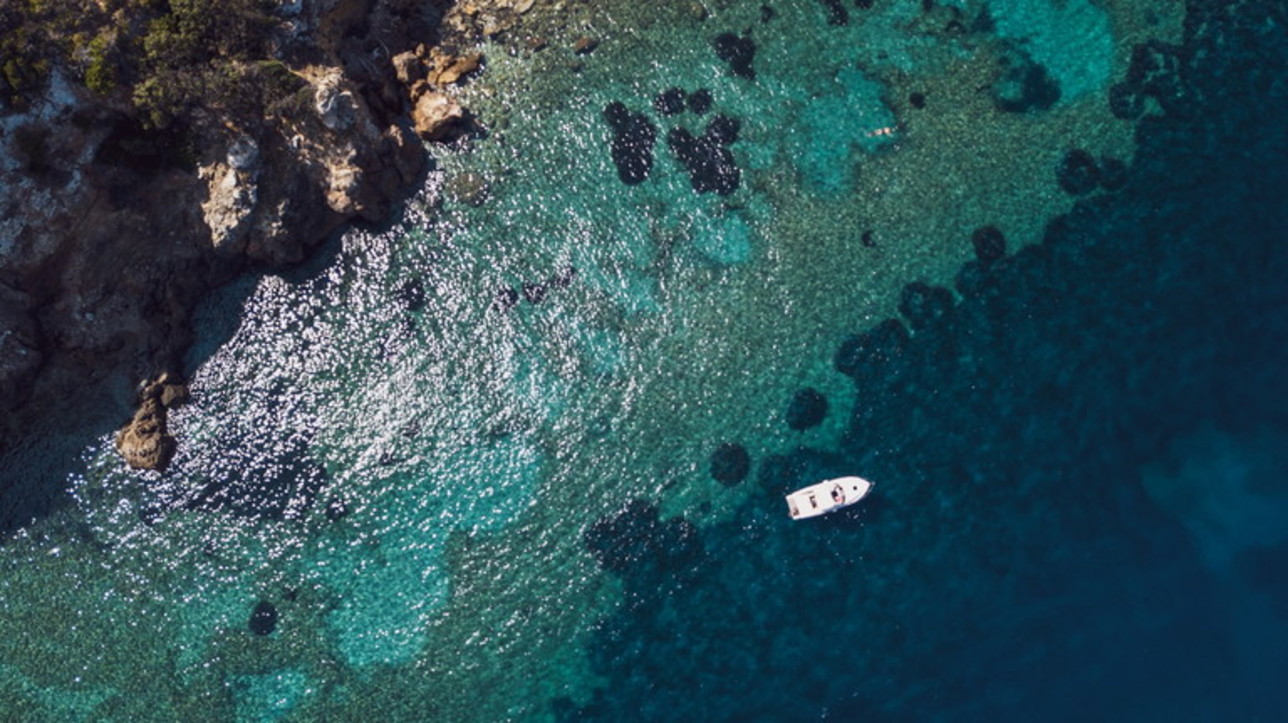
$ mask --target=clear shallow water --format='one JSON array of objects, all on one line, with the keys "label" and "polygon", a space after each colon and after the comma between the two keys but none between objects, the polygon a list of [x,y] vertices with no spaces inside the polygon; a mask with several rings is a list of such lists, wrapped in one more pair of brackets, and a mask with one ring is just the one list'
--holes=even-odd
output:
[{"label": "clear shallow water", "polygon": [[[1284,651],[1282,415],[1276,369],[1286,347],[1274,310],[1283,295],[1275,158],[1284,145],[1263,120],[1285,104],[1263,77],[1193,62],[1193,76],[1141,130],[1107,112],[1109,86],[1125,78],[1132,45],[1153,36],[1180,43],[1179,17],[1138,5],[992,3],[993,30],[947,31],[952,12],[895,5],[830,26],[823,2],[777,3],[766,23],[757,4],[730,4],[699,23],[686,10],[607,6],[576,18],[606,41],[586,59],[555,49],[513,58],[494,48],[485,80],[466,92],[490,136],[448,155],[390,229],[350,232],[307,269],[246,280],[214,297],[199,317],[202,339],[190,358],[194,400],[172,418],[182,452],[164,476],[123,471],[106,438],[84,449],[85,471],[68,482],[75,506],[34,523],[1,547],[0,687],[15,719],[519,719],[1208,718],[1282,711],[1266,672]],[[717,113],[739,119],[737,191],[697,194],[666,140],[676,126],[699,135]],[[812,525],[788,524],[778,494],[799,483],[848,471],[875,479],[879,493],[857,513]],[[836,364],[847,339],[897,315],[907,283],[958,286],[951,310],[938,322],[905,307],[909,341],[882,358]],[[1004,114],[981,88],[998,77],[998,57],[1021,47],[1069,92],[1047,110]],[[1058,225],[1047,222],[1074,206],[1053,171],[1073,146],[1136,161],[1127,190],[1094,195]],[[638,186],[618,181],[603,109],[616,100],[658,128],[651,174]],[[709,45],[714,35],[747,28],[757,43],[755,81],[734,76]],[[721,442],[743,444],[754,463],[747,480],[730,488],[711,479],[707,458]],[[793,393],[818,388],[830,403],[822,425],[796,432],[783,419]],[[711,111],[664,116],[650,103],[670,86],[711,89]],[[988,223],[1004,231],[1012,255],[984,271],[972,262],[971,231]],[[1254,58],[1272,72],[1277,24],[1254,23],[1264,35],[1201,57]],[[460,201],[471,173],[489,185],[480,207]],[[276,612],[268,636],[250,630],[262,601]],[[502,286],[520,295],[513,309],[496,308]],[[1259,92],[1258,121],[1235,100]]]}]

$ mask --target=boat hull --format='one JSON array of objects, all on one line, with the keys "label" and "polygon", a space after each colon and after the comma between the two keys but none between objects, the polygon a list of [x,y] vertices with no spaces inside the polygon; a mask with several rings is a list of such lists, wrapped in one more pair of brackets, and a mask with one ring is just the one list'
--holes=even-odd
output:
[{"label": "boat hull", "polygon": [[823,481],[795,491],[785,496],[790,516],[794,519],[804,519],[821,516],[852,505],[862,499],[871,489],[872,483],[860,477],[848,476]]}]

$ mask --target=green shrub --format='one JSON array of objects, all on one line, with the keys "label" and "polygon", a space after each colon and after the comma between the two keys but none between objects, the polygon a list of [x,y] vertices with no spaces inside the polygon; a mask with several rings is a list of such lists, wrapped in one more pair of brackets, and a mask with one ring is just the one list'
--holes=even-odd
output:
[{"label": "green shrub", "polygon": [[110,32],[104,32],[96,36],[89,44],[87,50],[89,63],[85,71],[85,81],[88,88],[97,93],[106,95],[117,88],[119,77],[115,56],[114,34]]}]

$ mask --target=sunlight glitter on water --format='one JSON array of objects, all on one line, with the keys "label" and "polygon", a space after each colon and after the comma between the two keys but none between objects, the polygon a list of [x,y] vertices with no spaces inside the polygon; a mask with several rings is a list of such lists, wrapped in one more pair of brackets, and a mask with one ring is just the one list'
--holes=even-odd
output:
[{"label": "sunlight glitter on water", "polygon": [[[1038,191],[1002,204],[990,183],[1049,165],[1039,153],[1007,155],[1032,129],[1013,118],[987,163],[934,143],[995,114],[987,100],[966,96],[950,125],[895,116],[890,88],[911,73],[979,80],[957,64],[989,50],[908,31],[913,10],[892,7],[849,36],[821,28],[815,2],[779,3],[783,26],[804,31],[759,36],[757,83],[736,79],[710,50],[710,30],[756,23],[756,7],[735,7],[702,25],[681,19],[659,36],[627,30],[651,7],[602,11],[621,30],[576,69],[555,53],[515,59],[490,46],[486,80],[464,94],[490,132],[471,149],[445,153],[398,223],[385,231],[350,230],[323,268],[261,277],[220,294],[202,312],[203,341],[194,356],[193,401],[171,417],[182,450],[166,475],[126,473],[104,439],[76,495],[95,539],[108,550],[100,582],[150,602],[162,638],[182,640],[179,668],[194,686],[235,681],[236,701],[249,709],[307,698],[323,678],[340,688],[386,664],[434,672],[433,695],[456,703],[481,680],[514,682],[504,704],[538,705],[547,686],[582,695],[590,682],[576,642],[619,598],[580,544],[585,526],[637,496],[704,523],[719,520],[755,490],[716,486],[707,473],[707,455],[720,441],[741,440],[758,457],[806,442],[826,446],[841,435],[853,386],[830,365],[839,336],[891,313],[903,284],[916,277],[943,284],[969,252],[968,231],[983,222],[1006,224],[1068,203]],[[668,131],[682,126],[699,135],[718,112],[740,120],[739,138],[728,145],[744,175],[729,196],[694,193],[690,178],[665,145]],[[653,174],[638,187],[618,183],[603,109],[616,100],[659,126]],[[822,427],[802,434],[786,429],[781,414],[792,393],[806,385],[825,391],[835,408]],[[246,640],[247,617],[260,599],[272,602],[281,615],[271,674]],[[654,94],[672,86],[713,91],[713,111],[664,119],[650,109]],[[1072,127],[1098,127],[1104,110],[1070,105],[1060,121]],[[487,199],[474,208],[453,184],[473,172],[487,184]],[[880,230],[880,249],[856,244],[864,228]],[[960,244],[928,246],[947,227]],[[550,659],[564,676],[553,682],[540,672]],[[917,158],[917,173],[898,175],[904,158]],[[927,168],[954,180],[954,195]]]}]

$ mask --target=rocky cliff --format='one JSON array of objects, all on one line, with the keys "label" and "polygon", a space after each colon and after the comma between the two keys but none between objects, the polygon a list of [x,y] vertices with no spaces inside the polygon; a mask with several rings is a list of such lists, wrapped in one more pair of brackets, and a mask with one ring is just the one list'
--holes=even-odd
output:
[{"label": "rocky cliff", "polygon": [[[85,67],[58,57],[41,59],[39,83],[15,74],[0,90],[26,90],[0,96],[0,410],[0,440],[12,440],[50,404],[64,404],[88,386],[113,381],[120,388],[179,369],[177,361],[190,342],[189,315],[202,296],[246,268],[294,263],[339,226],[353,220],[380,221],[416,182],[426,165],[426,141],[449,141],[469,129],[469,118],[445,88],[479,67],[479,57],[445,51],[441,30],[449,4],[400,0],[284,0],[254,7],[265,11],[264,57],[220,55],[224,75],[241,84],[232,89],[207,72],[177,102],[163,92],[190,77],[167,73],[153,59],[149,79],[130,64],[129,48],[142,48],[153,57],[166,47],[153,39],[178,10],[157,10],[147,3],[107,0],[100,8],[117,6],[110,31],[90,27],[119,51],[105,78],[134,74],[134,82],[107,83]],[[129,45],[119,33],[146,28],[147,38]],[[144,21],[130,19],[136,4],[152,8]]]}]

